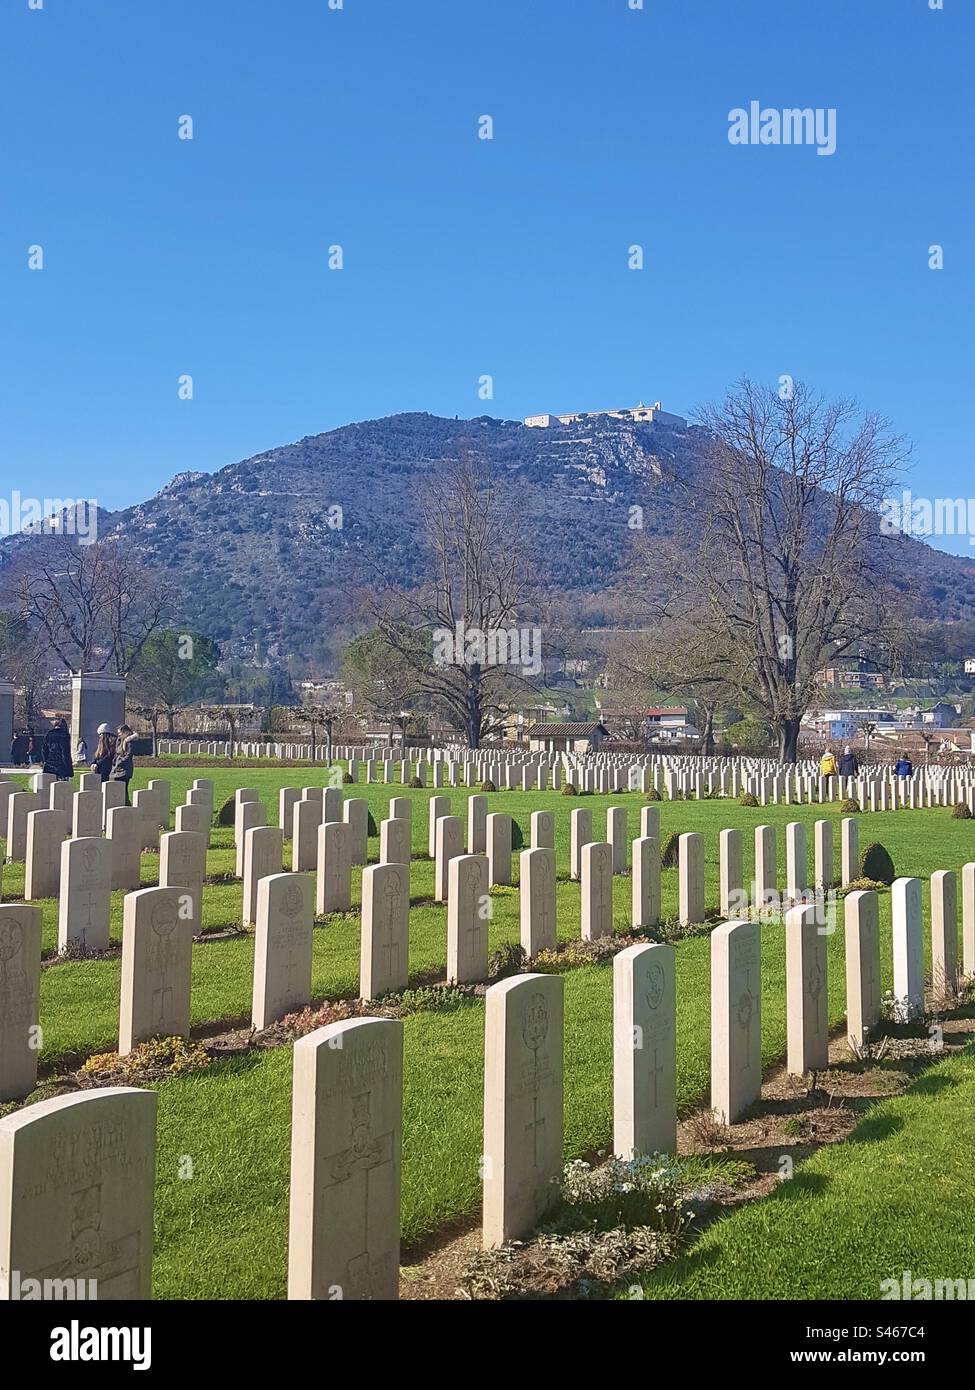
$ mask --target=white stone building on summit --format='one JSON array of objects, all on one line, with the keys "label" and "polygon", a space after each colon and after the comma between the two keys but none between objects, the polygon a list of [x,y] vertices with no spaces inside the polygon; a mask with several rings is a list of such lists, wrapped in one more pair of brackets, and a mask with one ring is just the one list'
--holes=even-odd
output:
[{"label": "white stone building on summit", "polygon": [[560,414],[543,413],[525,417],[524,423],[527,428],[548,428],[558,424],[566,425],[603,417],[612,418],[628,422],[657,423],[676,428],[687,429],[687,421],[684,417],[664,411],[659,401],[648,407],[642,401],[635,407],[618,409]]}]

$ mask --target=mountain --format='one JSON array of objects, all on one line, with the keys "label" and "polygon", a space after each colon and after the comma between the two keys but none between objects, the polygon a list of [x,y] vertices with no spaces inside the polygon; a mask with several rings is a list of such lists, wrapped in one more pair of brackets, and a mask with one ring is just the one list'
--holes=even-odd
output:
[{"label": "mountain", "polygon": [[[152,499],[118,513],[100,513],[100,535],[120,533],[136,545],[147,561],[171,573],[182,596],[181,621],[220,640],[229,655],[291,658],[296,672],[332,663],[354,630],[353,592],[379,570],[398,585],[420,580],[424,564],[417,499],[424,481],[458,458],[476,456],[498,489],[517,490],[537,545],[536,559],[541,583],[574,593],[576,612],[592,625],[620,617],[613,593],[631,537],[629,507],[642,505],[644,531],[681,540],[708,507],[708,487],[698,428],[596,416],[543,429],[484,416],[469,420],[411,413],[347,425],[228,465],[215,473],[180,472]],[[934,550],[913,538],[880,536],[884,572],[916,597],[917,611],[944,620],[975,618],[975,563]],[[44,542],[21,534],[1,543],[0,560],[8,576],[27,546]]]}]

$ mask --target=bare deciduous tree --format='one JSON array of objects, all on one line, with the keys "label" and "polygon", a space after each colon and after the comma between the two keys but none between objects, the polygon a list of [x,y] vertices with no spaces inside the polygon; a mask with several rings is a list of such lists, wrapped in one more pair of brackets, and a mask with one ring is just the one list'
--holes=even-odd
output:
[{"label": "bare deciduous tree", "polygon": [[500,725],[501,717],[519,691],[534,688],[533,679],[541,674],[541,630],[526,625],[534,598],[528,530],[514,495],[501,496],[484,478],[475,462],[463,459],[428,486],[421,500],[423,539],[431,561],[432,580],[411,591],[391,593],[380,583],[372,606],[374,621],[388,644],[413,676],[417,692],[441,710],[474,749]]},{"label": "bare deciduous tree", "polygon": [[11,598],[23,619],[43,632],[54,654],[68,670],[93,671],[111,670],[117,676],[127,676],[149,636],[161,626],[173,605],[173,588],[167,579],[144,566],[127,543],[113,536],[88,546],[78,545],[66,534],[46,539],[27,554]]},{"label": "bare deciduous tree", "polygon": [[667,582],[664,605],[671,619],[697,634],[687,664],[689,678],[698,664],[693,654],[712,654],[714,669],[777,729],[781,761],[795,762],[801,719],[818,692],[817,673],[829,662],[864,648],[880,654],[895,638],[899,608],[880,571],[878,511],[909,451],[881,417],[861,414],[851,401],[826,401],[799,382],[783,393],[745,381],[701,417],[709,433],[703,460],[713,501],[690,554]]},{"label": "bare deciduous tree", "polygon": [[[51,665],[50,651],[46,638],[39,632],[30,628],[26,623],[7,614],[0,614],[0,669],[13,683],[18,693],[17,724],[23,727],[34,728],[40,717],[42,692],[47,682]],[[7,755],[4,749],[0,756]]]},{"label": "bare deciduous tree", "polygon": [[[647,703],[659,694],[678,698],[696,709],[696,720],[701,736],[701,751],[706,755],[713,753],[715,721],[718,708],[733,702],[739,693],[734,665],[716,645],[713,636],[705,633],[698,624],[652,603],[640,604],[648,612],[646,629],[619,635],[610,649],[610,673],[613,686],[633,703]],[[656,560],[661,557],[656,546]]]}]

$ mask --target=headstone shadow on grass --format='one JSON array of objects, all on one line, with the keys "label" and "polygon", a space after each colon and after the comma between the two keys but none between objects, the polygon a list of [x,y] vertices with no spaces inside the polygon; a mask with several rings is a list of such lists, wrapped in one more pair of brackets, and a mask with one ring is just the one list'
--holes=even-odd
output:
[{"label": "headstone shadow on grass", "polygon": [[810,1196],[824,1196],[832,1181],[827,1175],[798,1170],[790,1180],[782,1182],[773,1194],[773,1200],[784,1200],[797,1199]]},{"label": "headstone shadow on grass", "polygon": [[886,1140],[904,1128],[904,1120],[900,1115],[883,1114],[867,1116],[845,1142],[850,1145],[874,1143]]},{"label": "headstone shadow on grass", "polygon": [[919,1078],[910,1088],[908,1094],[933,1095],[957,1087],[959,1083],[955,1077],[937,1074],[931,1074]]}]

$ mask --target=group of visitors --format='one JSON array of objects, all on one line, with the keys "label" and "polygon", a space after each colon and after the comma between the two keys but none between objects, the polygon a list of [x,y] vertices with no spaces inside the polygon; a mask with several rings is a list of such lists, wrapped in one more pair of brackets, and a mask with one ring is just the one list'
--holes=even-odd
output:
[{"label": "group of visitors", "polygon": [[30,766],[40,752],[40,743],[36,739],[32,729],[22,729],[15,733],[11,743],[10,758],[13,767],[23,767]]},{"label": "group of visitors", "polygon": [[[822,756],[820,763],[820,774],[825,778],[836,776],[847,778],[857,777],[860,769],[860,763],[851,746],[847,745],[838,760],[831,749],[827,747]],[[899,778],[911,778],[914,773],[914,766],[909,756],[903,753],[895,764],[894,771]]]},{"label": "group of visitors", "polygon": [[61,781],[71,781],[76,767],[88,765],[100,776],[102,782],[111,781],[121,782],[125,789],[125,804],[129,805],[129,785],[134,771],[133,744],[135,736],[131,727],[124,723],[115,731],[105,722],[98,727],[98,740],[93,760],[89,763],[87,742],[80,737],[73,758],[69,728],[65,719],[59,715],[46,735],[38,737],[29,729],[18,731],[11,744],[11,764],[16,767],[39,765],[42,771]]},{"label": "group of visitors", "polygon": [[134,759],[132,750],[134,731],[126,724],[121,725],[115,734],[107,723],[98,726],[98,741],[91,767],[100,777],[102,782],[110,781],[121,782],[125,789],[125,804],[129,805],[129,785],[134,771]]}]

